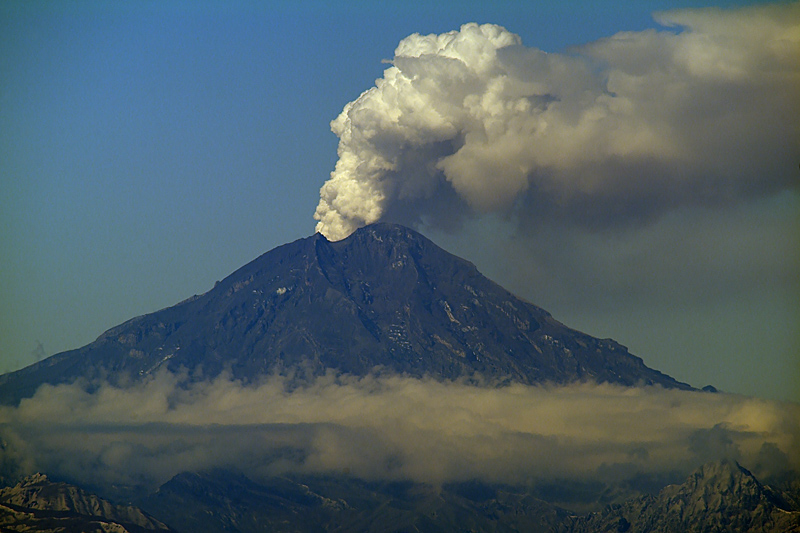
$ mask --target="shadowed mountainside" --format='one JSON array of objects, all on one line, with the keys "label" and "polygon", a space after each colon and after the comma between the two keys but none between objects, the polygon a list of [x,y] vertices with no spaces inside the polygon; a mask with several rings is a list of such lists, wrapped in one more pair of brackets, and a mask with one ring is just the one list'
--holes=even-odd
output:
[{"label": "shadowed mountainside", "polygon": [[158,491],[141,502],[141,506],[182,531],[197,533],[279,531],[364,531],[515,531],[546,532],[566,517],[568,513],[529,495],[480,483],[458,483],[441,487],[409,482],[368,482],[347,477],[329,477],[271,478],[257,483],[240,474],[218,470],[213,472],[180,474],[160,487]]},{"label": "shadowed mountainside", "polygon": [[784,494],[761,483],[748,471],[732,461],[719,461],[706,464],[691,474],[682,484],[666,486],[658,495],[646,495],[608,506],[603,511],[586,515],[575,515],[528,494],[524,488],[502,487],[476,481],[448,484],[439,487],[409,482],[368,482],[343,476],[277,477],[255,482],[242,475],[226,471],[179,474],[139,503],[143,508],[177,530],[197,532],[232,531],[251,532],[266,531],[516,531],[573,533],[592,532],[668,533],[697,532],[720,533],[732,531],[786,533],[800,531],[800,512]]},{"label": "shadowed mountainside", "polygon": [[174,372],[184,368],[208,378],[228,369],[236,379],[252,380],[271,372],[313,376],[330,369],[362,376],[377,369],[417,376],[430,375],[442,380],[478,374],[491,383],[520,382],[527,384],[592,380],[628,385],[658,384],[670,388],[692,388],[648,367],[615,341],[597,339],[564,326],[544,310],[517,297],[480,274],[472,264],[446,252],[421,235],[399,225],[377,224],[360,229],[343,241],[330,242],[319,234],[275,248],[230,275],[208,292],[162,310],[132,319],[106,332],[94,342],[82,348],[60,353],[19,371],[0,376],[0,403],[14,403],[33,394],[41,383],[64,383],[78,378],[119,380],[144,376],[164,367]]}]

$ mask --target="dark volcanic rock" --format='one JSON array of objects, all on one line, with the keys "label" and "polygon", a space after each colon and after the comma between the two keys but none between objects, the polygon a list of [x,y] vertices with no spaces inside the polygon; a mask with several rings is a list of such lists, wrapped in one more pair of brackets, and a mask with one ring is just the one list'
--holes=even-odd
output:
[{"label": "dark volcanic rock", "polygon": [[256,483],[242,475],[222,470],[212,472],[180,474],[165,484],[140,504],[179,531],[196,533],[231,532],[253,533],[262,531],[285,532],[327,531],[394,532],[408,531],[541,532],[548,531],[566,517],[568,513],[529,495],[474,482],[448,485],[441,487],[409,482],[371,482],[345,477],[328,477],[270,478]]},{"label": "dark volcanic rock", "polygon": [[566,522],[558,531],[562,533],[617,532],[642,533],[663,533],[696,532],[713,533],[738,532],[760,532],[783,533],[800,531],[800,510],[793,508],[790,502],[779,493],[761,483],[748,471],[732,461],[721,461],[704,465],[690,476],[683,484],[665,487],[657,496],[646,496],[630,500],[622,504],[608,506],[604,511],[586,516],[574,518]]},{"label": "dark volcanic rock", "polygon": [[379,224],[362,228],[343,241],[330,242],[319,234],[274,249],[234,272],[208,292],[161,311],[133,319],[104,333],[94,342],[82,348],[58,354],[24,369],[0,377],[0,402],[11,403],[32,395],[41,383],[63,383],[79,377],[119,379],[146,375],[163,368],[175,371],[183,367],[212,377],[227,369],[236,377],[248,380],[273,371],[318,374],[329,368],[362,376],[376,369],[446,379],[479,374],[493,382],[513,381],[531,383],[593,380],[630,385],[651,384],[688,389],[687,385],[650,368],[613,340],[600,340],[565,327],[540,308],[522,300],[481,275],[473,265],[446,252],[416,232],[397,225]]}]

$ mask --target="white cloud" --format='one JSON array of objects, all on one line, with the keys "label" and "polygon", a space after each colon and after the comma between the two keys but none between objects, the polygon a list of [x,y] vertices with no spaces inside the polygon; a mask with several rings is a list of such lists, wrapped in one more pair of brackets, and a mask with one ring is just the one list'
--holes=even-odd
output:
[{"label": "white cloud", "polygon": [[800,77],[796,51],[800,45],[800,3],[731,10],[683,10],[658,14],[657,21],[681,31],[625,32],[561,54],[551,54],[522,46],[519,37],[499,26],[468,24],[456,32],[430,36],[411,35],[398,45],[392,64],[375,86],[347,105],[331,127],[340,139],[338,161],[316,209],[317,229],[333,240],[343,238],[357,227],[391,216],[406,224],[441,217],[442,203],[455,193],[462,205],[459,211],[517,213],[524,219],[553,216],[594,224],[611,220],[647,219],[680,205],[727,203],[749,195],[773,192],[796,183],[799,132],[796,123]]}]

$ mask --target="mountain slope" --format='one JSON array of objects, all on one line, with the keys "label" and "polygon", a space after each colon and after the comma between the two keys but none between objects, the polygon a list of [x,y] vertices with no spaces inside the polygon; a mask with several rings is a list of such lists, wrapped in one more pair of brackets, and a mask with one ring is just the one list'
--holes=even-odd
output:
[{"label": "mountain slope", "polygon": [[592,380],[630,385],[650,384],[689,389],[687,385],[650,368],[613,340],[600,340],[565,327],[540,308],[518,298],[481,275],[473,265],[442,250],[420,234],[398,225],[379,224],[362,228],[343,241],[330,242],[319,234],[275,248],[230,275],[208,292],[161,311],[133,319],[104,333],[94,342],[82,348],[58,354],[24,369],[0,377],[0,402],[11,403],[32,395],[40,384],[66,382],[79,377],[119,379],[123,376],[141,377],[164,367],[174,372],[183,367],[211,377],[227,369],[237,378],[252,379],[273,371],[317,375],[327,368],[362,375],[379,368],[416,376],[428,374],[443,380],[478,374],[491,381],[532,383]]},{"label": "mountain slope", "polygon": [[169,531],[168,527],[134,507],[128,506],[118,506],[69,484],[52,482],[43,474],[37,474],[28,477],[16,485],[0,490],[0,531],[73,531],[78,532],[109,531],[134,533],[148,531]]},{"label": "mountain slope", "polygon": [[732,461],[721,461],[704,465],[690,476],[683,484],[665,487],[657,496],[646,496],[608,507],[602,512],[572,519],[558,530],[562,533],[583,533],[609,531],[636,533],[702,532],[707,533],[742,532],[762,532],[783,533],[800,531],[800,510],[794,508],[779,494],[762,484],[748,471]]},{"label": "mountain slope", "polygon": [[479,483],[462,483],[439,487],[409,482],[368,482],[347,477],[332,477],[270,478],[257,483],[240,474],[220,470],[212,472],[180,474],[166,483],[155,493],[143,501],[141,505],[177,530],[194,533],[271,531],[276,532],[337,531],[341,532],[446,531],[545,532],[565,518],[567,513],[528,495],[500,489]]}]

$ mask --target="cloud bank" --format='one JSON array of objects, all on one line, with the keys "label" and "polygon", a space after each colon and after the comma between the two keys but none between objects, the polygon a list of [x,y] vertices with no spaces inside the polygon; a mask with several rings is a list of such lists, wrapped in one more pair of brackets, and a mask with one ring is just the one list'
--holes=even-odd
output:
[{"label": "cloud bank", "polygon": [[435,483],[474,479],[507,483],[524,483],[555,479],[605,479],[689,470],[706,461],[726,457],[739,460],[758,474],[767,475],[800,468],[800,406],[739,396],[590,384],[561,387],[510,386],[497,389],[452,382],[393,377],[354,378],[328,375],[303,388],[290,390],[282,378],[274,377],[250,387],[224,376],[209,382],[192,382],[185,377],[163,372],[145,382],[123,388],[102,384],[91,393],[86,384],[45,386],[17,407],[0,407],[1,467],[7,474],[40,471],[87,483],[141,484],[154,487],[180,472],[220,467],[236,467],[255,477],[294,472],[354,475],[366,479],[401,479]]},{"label": "cloud bank", "polygon": [[321,189],[315,216],[318,231],[336,241],[359,227],[382,219],[447,227],[466,214],[498,213],[528,227],[543,219],[558,219],[592,227],[648,221],[680,206],[727,204],[796,187],[800,131],[797,124],[800,88],[800,3],[748,7],[736,10],[704,9],[679,10],[655,15],[665,31],[624,32],[564,53],[552,54],[522,45],[520,37],[497,25],[465,24],[460,30],[438,35],[411,35],[400,42],[389,67],[376,85],[348,104],[330,127],[340,140],[336,168]]}]

